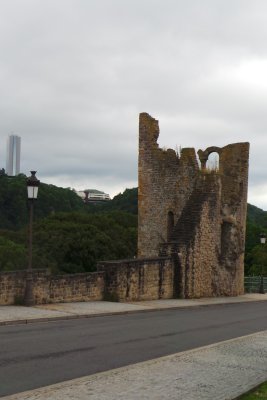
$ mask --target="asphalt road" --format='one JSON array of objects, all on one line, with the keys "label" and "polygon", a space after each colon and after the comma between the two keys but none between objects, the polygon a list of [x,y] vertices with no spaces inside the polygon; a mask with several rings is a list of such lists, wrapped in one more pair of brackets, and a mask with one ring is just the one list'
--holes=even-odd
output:
[{"label": "asphalt road", "polygon": [[0,396],[11,394],[83,376],[110,369],[190,349],[267,329],[267,301],[257,303],[246,303],[160,311],[100,317],[45,323],[36,323],[28,325],[4,326],[0,327]]}]

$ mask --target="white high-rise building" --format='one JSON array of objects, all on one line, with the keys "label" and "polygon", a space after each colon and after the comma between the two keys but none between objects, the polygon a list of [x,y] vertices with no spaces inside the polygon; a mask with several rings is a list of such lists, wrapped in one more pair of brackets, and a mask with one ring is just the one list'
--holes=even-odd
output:
[{"label": "white high-rise building", "polygon": [[15,135],[9,135],[7,142],[6,166],[6,171],[5,171],[8,176],[14,176],[19,174],[20,172],[20,161],[21,143],[21,139],[19,136]]}]

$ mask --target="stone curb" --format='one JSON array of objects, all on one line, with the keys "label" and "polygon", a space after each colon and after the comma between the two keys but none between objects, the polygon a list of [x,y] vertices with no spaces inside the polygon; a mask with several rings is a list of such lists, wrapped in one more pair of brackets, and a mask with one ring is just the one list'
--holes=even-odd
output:
[{"label": "stone curb", "polygon": [[246,300],[235,302],[218,303],[210,304],[199,304],[187,306],[183,305],[184,306],[160,307],[150,308],[138,310],[113,311],[101,313],[89,314],[74,314],[61,316],[51,317],[44,317],[28,319],[8,320],[4,321],[0,321],[0,326],[21,325],[37,323],[54,322],[59,321],[79,319],[85,318],[102,317],[116,315],[122,315],[138,313],[142,313],[163,311],[167,311],[181,309],[185,309],[189,310],[197,308],[202,308],[212,306],[229,306],[234,304],[249,303],[260,303],[267,300],[266,298],[261,300]]}]

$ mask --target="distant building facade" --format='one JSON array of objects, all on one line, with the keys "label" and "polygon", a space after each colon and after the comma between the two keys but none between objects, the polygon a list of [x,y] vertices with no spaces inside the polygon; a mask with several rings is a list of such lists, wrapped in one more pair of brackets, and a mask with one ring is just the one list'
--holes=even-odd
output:
[{"label": "distant building facade", "polygon": [[15,135],[12,135],[8,136],[7,144],[6,163],[6,174],[9,176],[14,176],[19,174],[20,172],[20,163],[21,143],[21,139],[19,136]]},{"label": "distant building facade", "polygon": [[91,189],[87,189],[83,191],[78,191],[76,192],[78,196],[82,198],[85,203],[91,202],[92,203],[105,202],[110,200],[110,195],[100,191],[94,189],[90,190]]}]

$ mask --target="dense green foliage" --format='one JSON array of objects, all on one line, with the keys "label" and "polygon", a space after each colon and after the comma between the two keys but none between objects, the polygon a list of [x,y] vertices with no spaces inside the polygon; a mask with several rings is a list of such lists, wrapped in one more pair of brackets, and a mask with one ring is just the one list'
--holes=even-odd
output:
[{"label": "dense green foliage", "polygon": [[248,205],[247,210],[248,220],[250,223],[261,226],[262,227],[267,228],[267,212],[253,205],[249,204]]},{"label": "dense green foliage", "polygon": [[[33,232],[33,243],[34,247],[33,260],[34,266],[40,268],[51,268],[53,272],[83,272],[95,270],[97,261],[110,259],[131,258],[136,255],[137,229],[137,216],[130,214],[116,211],[103,214],[71,213],[57,213],[48,217],[35,222]],[[0,231],[0,237],[5,245],[5,252],[1,258],[0,254],[0,270],[12,270],[26,267],[27,243],[26,244],[27,233],[25,229],[18,231]],[[8,256],[9,264],[4,264],[5,255]],[[0,253],[1,251],[1,241],[0,243]],[[21,255],[19,258],[19,251]]]},{"label": "dense green foliage", "polygon": [[[137,231],[137,189],[127,189],[124,194],[120,194],[109,202],[100,204],[84,204],[74,191],[57,187],[52,185],[41,184],[37,200],[34,209],[33,250],[33,266],[39,268],[49,268],[56,272],[82,272],[95,270],[97,261],[112,259],[131,258],[136,255]],[[24,269],[27,265],[28,256],[27,243],[28,234],[27,227],[29,217],[28,212],[26,185],[26,178],[23,174],[16,177],[0,176],[0,270],[7,270]]]},{"label": "dense green foliage", "polygon": [[5,237],[0,236],[0,271],[5,271],[21,269],[25,268],[27,260],[27,255],[25,245],[16,243],[10,240]]},{"label": "dense green foliage", "polygon": [[[20,174],[19,176],[13,177],[9,177],[5,175],[0,175],[0,229],[18,229],[26,225],[28,221],[27,202],[26,175]],[[41,183],[37,203],[35,209],[35,218],[42,218],[59,211],[67,212],[83,210],[84,206],[83,201],[77,196],[75,192],[69,189],[60,188],[52,185]]]},{"label": "dense green foliage", "polygon": [[[109,202],[97,204],[84,204],[74,191],[57,187],[53,185],[41,184],[34,212],[35,219],[33,245],[33,261],[35,268],[49,267],[55,272],[81,272],[95,270],[96,264],[99,260],[130,258],[136,255],[137,239],[137,188],[127,189],[116,196]],[[21,174],[17,177],[8,177],[0,174],[0,270],[9,270],[26,268],[28,258],[27,239],[28,210],[26,188],[26,176]],[[248,204],[245,263],[245,275],[259,275],[262,271],[267,276],[267,246],[259,245],[259,237],[261,232],[267,232],[267,212]]]},{"label": "dense green foliage", "polygon": [[138,203],[137,199],[138,193],[138,188],[133,188],[131,189],[127,189],[122,193],[120,193],[114,197],[111,201],[105,203],[95,204],[88,204],[86,209],[90,212],[98,212],[118,211],[122,211],[138,215]]},{"label": "dense green foliage", "polygon": [[248,204],[246,235],[245,267],[245,275],[259,275],[263,272],[264,275],[267,276],[267,243],[265,246],[260,243],[260,234],[264,232],[267,236],[267,212],[260,209],[252,205]]}]

